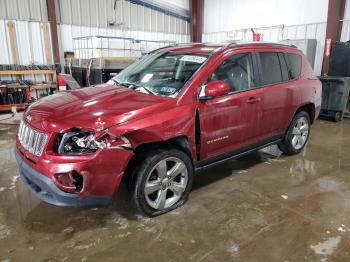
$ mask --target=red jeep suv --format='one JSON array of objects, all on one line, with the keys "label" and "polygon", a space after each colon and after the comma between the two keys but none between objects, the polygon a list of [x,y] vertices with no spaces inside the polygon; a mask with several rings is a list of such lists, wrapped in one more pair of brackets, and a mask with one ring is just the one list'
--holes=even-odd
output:
[{"label": "red jeep suv", "polygon": [[189,196],[195,171],[214,165],[275,144],[287,155],[299,153],[305,146],[310,134],[310,127],[319,114],[321,101],[321,85],[302,52],[292,46],[269,43],[231,43],[226,45],[191,44],[166,47],[151,52],[121,72],[106,84],[72,91],[65,91],[42,99],[31,105],[25,113],[18,132],[16,148],[16,154],[21,176],[30,189],[43,201],[59,206],[100,206],[110,202],[124,176],[130,185],[132,200],[138,211],[147,216],[156,216],[181,206]]}]

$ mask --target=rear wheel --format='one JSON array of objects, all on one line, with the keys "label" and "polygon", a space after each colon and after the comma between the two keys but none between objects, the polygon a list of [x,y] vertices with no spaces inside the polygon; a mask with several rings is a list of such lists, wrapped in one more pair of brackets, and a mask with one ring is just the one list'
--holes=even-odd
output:
[{"label": "rear wheel", "polygon": [[342,113],[340,112],[335,112],[333,118],[335,122],[340,122],[342,119]]},{"label": "rear wheel", "polygon": [[132,179],[131,183],[132,191],[132,199],[134,204],[140,213],[147,216],[156,216],[170,211],[182,205],[187,199],[191,189],[193,180],[193,169],[191,160],[185,153],[180,150],[172,148],[158,148],[146,152],[138,165],[134,169],[132,173]]},{"label": "rear wheel", "polygon": [[308,140],[310,133],[310,129],[311,123],[309,114],[305,111],[301,111],[295,115],[286,133],[283,141],[279,145],[280,150],[287,155],[291,155],[296,154],[302,151],[306,144]]}]

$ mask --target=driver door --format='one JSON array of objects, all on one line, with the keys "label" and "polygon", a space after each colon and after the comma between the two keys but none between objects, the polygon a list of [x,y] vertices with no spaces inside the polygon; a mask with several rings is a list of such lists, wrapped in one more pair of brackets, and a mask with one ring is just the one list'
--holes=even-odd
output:
[{"label": "driver door", "polygon": [[261,102],[262,96],[261,91],[258,87],[258,82],[255,76],[257,76],[255,64],[255,56],[250,52],[243,52],[229,55],[221,59],[221,63],[210,76],[207,82],[214,80],[222,80],[229,84],[230,90],[228,94],[223,96],[213,98],[199,103],[199,109],[201,129],[201,160],[217,156],[234,151],[244,146],[252,144],[258,140],[261,115]]}]

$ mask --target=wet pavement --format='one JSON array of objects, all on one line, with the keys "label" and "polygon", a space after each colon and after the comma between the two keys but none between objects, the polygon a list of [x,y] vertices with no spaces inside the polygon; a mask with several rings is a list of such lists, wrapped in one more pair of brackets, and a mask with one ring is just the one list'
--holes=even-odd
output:
[{"label": "wet pavement", "polygon": [[194,188],[187,203],[182,207],[168,214],[150,219],[136,215],[129,202],[124,184],[118,193],[114,204],[110,208],[92,209],[70,209],[57,207],[41,202],[27,190],[19,178],[13,150],[17,126],[0,126],[0,261],[181,261],[350,261],[350,120],[345,120],[340,124],[319,120],[313,127],[310,141],[303,153],[292,157],[282,156],[278,157],[259,152],[221,166],[206,170],[196,175]]}]

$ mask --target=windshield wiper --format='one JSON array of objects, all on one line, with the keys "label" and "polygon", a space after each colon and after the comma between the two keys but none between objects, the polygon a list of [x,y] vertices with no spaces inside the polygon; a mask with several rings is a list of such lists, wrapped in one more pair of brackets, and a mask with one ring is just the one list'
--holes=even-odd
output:
[{"label": "windshield wiper", "polygon": [[134,84],[133,83],[125,82],[119,82],[116,80],[112,78],[109,80],[111,80],[117,85],[119,85],[124,86],[129,88],[130,86],[134,86]]},{"label": "windshield wiper", "polygon": [[116,80],[112,78],[111,80],[116,84],[119,85],[124,86],[130,88],[134,90],[139,88],[143,88],[144,90],[150,94],[157,95],[155,92],[151,91],[148,87],[137,85],[133,83],[127,82],[119,82]]},{"label": "windshield wiper", "polygon": [[148,88],[144,86],[139,86],[135,88],[142,88],[148,92],[148,93],[154,95],[158,95],[156,93],[152,91]]}]

